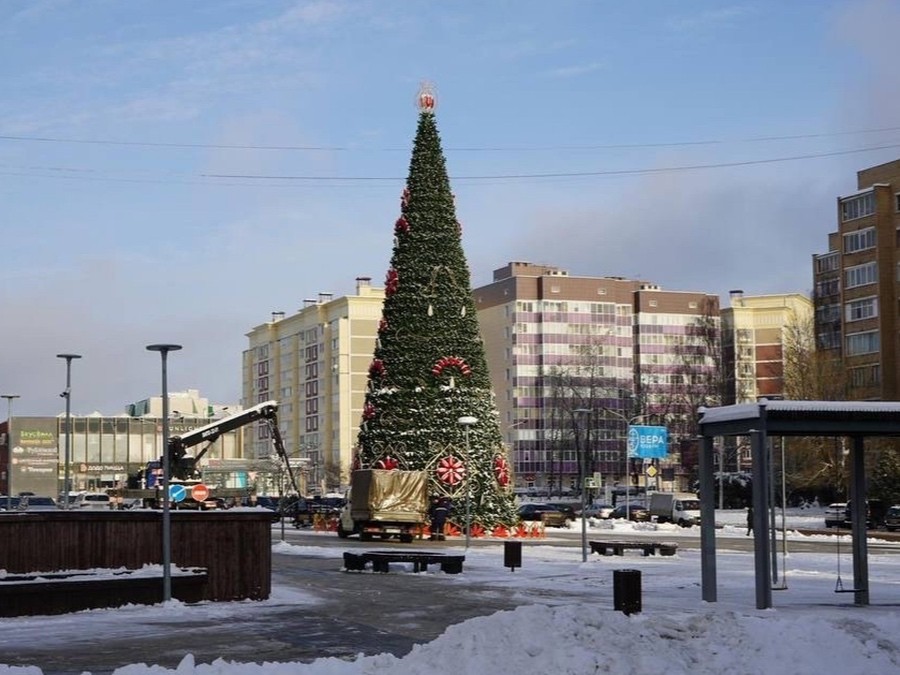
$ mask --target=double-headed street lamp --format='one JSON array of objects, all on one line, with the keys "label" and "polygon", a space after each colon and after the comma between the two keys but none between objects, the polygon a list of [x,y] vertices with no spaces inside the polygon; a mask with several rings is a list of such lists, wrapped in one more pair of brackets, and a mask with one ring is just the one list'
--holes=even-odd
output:
[{"label": "double-headed street lamp", "polygon": [[66,363],[66,387],[64,391],[60,396],[66,398],[66,405],[65,420],[66,432],[64,458],[64,482],[63,489],[65,505],[65,510],[69,510],[70,506],[70,475],[71,453],[71,364],[73,360],[83,358],[79,354],[58,354],[57,358],[65,359]]},{"label": "double-headed street lamp", "polygon": [[479,420],[472,416],[463,416],[458,418],[458,424],[464,427],[466,447],[466,483],[465,506],[466,532],[465,546],[468,550],[470,543],[471,520],[470,517],[471,485],[472,477],[472,466],[469,435],[471,426],[475,425]]},{"label": "double-headed street lamp", "polygon": [[7,400],[7,431],[6,435],[7,457],[7,477],[6,481],[7,501],[6,511],[11,511],[12,489],[11,479],[12,473],[12,439],[11,435],[12,405],[12,400],[20,397],[20,395],[14,394],[5,394],[1,397]]},{"label": "double-headed street lamp", "polygon": [[163,478],[162,495],[163,499],[162,528],[163,600],[165,602],[171,599],[171,518],[169,502],[169,487],[170,471],[168,446],[169,438],[169,406],[167,382],[167,358],[168,352],[182,349],[181,345],[171,344],[151,344],[146,347],[147,350],[159,352],[161,356],[162,370],[162,441],[163,463]]}]

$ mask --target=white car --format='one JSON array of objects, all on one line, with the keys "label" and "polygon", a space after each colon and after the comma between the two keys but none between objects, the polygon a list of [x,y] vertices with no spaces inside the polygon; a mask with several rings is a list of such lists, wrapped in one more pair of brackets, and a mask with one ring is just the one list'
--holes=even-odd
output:
[{"label": "white car", "polygon": [[[609,504],[594,504],[586,507],[585,514],[588,518],[609,519],[615,507]],[[581,515],[581,511],[576,511],[577,515]]]},{"label": "white car", "polygon": [[111,506],[111,498],[106,493],[83,493],[75,499],[74,506],[81,509],[108,510]]},{"label": "white car", "polygon": [[847,505],[846,503],[832,503],[826,507],[824,515],[825,528],[839,527],[843,526],[847,519],[846,513]]}]

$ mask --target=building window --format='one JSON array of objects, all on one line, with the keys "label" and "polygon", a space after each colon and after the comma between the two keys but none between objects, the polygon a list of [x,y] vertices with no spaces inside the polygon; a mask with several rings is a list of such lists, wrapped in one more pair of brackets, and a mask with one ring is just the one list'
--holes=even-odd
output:
[{"label": "building window", "polygon": [[844,247],[844,253],[848,254],[860,251],[874,248],[876,244],[875,227],[869,227],[843,235]]},{"label": "building window", "polygon": [[260,376],[267,375],[269,371],[269,361],[262,361],[257,364],[258,370],[258,375]]},{"label": "building window", "polygon": [[900,212],[900,193],[896,193],[895,196],[895,210],[899,212]]},{"label": "building window", "polygon": [[877,353],[880,348],[880,343],[878,331],[870,331],[847,335],[846,340],[847,355],[850,356],[873,353]]},{"label": "building window", "polygon": [[849,374],[851,385],[855,387],[863,387],[880,386],[881,382],[880,373],[880,364],[873,365],[850,369]]},{"label": "building window", "polygon": [[871,262],[861,265],[849,267],[845,270],[845,289],[849,289],[865,285],[876,283],[877,279],[877,262]]},{"label": "building window", "polygon": [[878,310],[877,297],[862,298],[848,302],[845,306],[845,320],[848,322],[878,317]]},{"label": "building window", "polygon": [[839,255],[835,251],[824,255],[817,256],[815,260],[815,272],[818,274],[837,270],[839,266]]},{"label": "building window", "polygon": [[875,204],[874,193],[870,191],[864,194],[842,200],[841,207],[842,220],[846,221],[871,215],[875,212]]},{"label": "building window", "polygon": [[820,281],[816,283],[816,295],[819,297],[837,295],[840,293],[840,282],[839,278],[833,278]]}]

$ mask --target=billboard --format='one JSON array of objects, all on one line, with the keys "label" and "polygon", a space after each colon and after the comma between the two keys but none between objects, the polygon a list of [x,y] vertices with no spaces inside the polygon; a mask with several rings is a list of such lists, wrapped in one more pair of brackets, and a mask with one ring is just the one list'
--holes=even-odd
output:
[{"label": "billboard", "polygon": [[646,459],[665,458],[668,453],[668,435],[667,428],[663,426],[630,425],[628,429],[627,442],[627,449],[628,457]]},{"label": "billboard", "polygon": [[13,418],[10,436],[12,454],[11,491],[14,495],[20,492],[31,492],[43,496],[57,497],[58,483],[59,454],[56,418]]}]

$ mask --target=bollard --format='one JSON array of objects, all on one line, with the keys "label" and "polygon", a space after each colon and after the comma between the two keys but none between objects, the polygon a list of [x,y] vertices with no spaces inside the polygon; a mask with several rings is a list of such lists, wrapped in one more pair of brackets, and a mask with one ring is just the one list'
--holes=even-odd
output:
[{"label": "bollard", "polygon": [[522,567],[522,541],[504,541],[504,566],[511,568],[511,571],[514,571],[516,567]]},{"label": "bollard", "polygon": [[614,609],[627,615],[641,612],[641,570],[623,569],[613,571],[614,597]]}]

